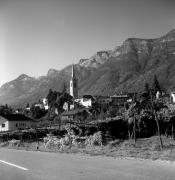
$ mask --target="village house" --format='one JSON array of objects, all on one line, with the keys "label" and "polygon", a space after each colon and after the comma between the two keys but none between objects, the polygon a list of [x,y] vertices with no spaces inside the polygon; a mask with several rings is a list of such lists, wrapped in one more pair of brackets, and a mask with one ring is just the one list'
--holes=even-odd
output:
[{"label": "village house", "polygon": [[95,99],[96,97],[96,102],[99,104],[110,104],[111,103],[111,99],[110,96],[96,96]]},{"label": "village house", "polygon": [[68,111],[74,109],[77,104],[76,100],[74,103],[66,102],[63,104],[63,107],[64,111]]},{"label": "village house", "polygon": [[34,104],[34,106],[40,108],[40,109],[44,109],[44,105],[41,103],[38,103]]},{"label": "village house", "polygon": [[70,103],[66,102],[63,104],[63,107],[64,111],[69,111],[70,109]]},{"label": "village house", "polygon": [[30,118],[20,114],[0,114],[0,131],[8,131],[17,130],[21,129],[30,128],[32,123],[32,119],[30,119]]},{"label": "village house", "polygon": [[95,101],[94,97],[91,95],[83,95],[80,99],[76,99],[75,102],[76,102],[83,106],[87,108],[92,107],[92,106]]},{"label": "village house", "polygon": [[170,95],[170,101],[173,103],[175,103],[175,91],[173,92],[171,92]]},{"label": "village house", "polygon": [[45,110],[48,110],[48,108],[49,110],[48,101],[45,97],[43,100],[43,105]]},{"label": "village house", "polygon": [[116,95],[110,96],[112,105],[115,106],[124,106],[125,103],[132,101],[132,99],[126,94],[122,94],[120,95]]}]

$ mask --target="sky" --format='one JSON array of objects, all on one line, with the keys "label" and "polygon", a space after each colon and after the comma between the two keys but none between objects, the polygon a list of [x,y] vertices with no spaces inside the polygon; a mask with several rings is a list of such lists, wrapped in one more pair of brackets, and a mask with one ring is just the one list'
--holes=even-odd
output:
[{"label": "sky", "polygon": [[89,58],[98,51],[114,49],[114,47],[122,44],[124,40],[130,37],[141,38],[156,38],[165,34],[175,28],[175,0],[0,0],[0,86],[4,83],[13,80],[23,73],[33,77],[38,77],[42,75],[46,75],[48,70],[52,68],[59,70],[70,64],[78,62],[80,58]]}]

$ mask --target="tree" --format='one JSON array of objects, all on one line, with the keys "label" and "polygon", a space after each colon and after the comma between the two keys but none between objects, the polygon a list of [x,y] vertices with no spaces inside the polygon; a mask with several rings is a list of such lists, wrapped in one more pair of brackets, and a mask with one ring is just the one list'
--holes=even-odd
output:
[{"label": "tree", "polygon": [[94,119],[97,119],[101,111],[101,107],[99,103],[95,102],[94,104],[93,102],[92,108],[92,112]]},{"label": "tree", "polygon": [[99,119],[102,120],[106,119],[105,118],[105,115],[104,110],[102,107],[99,115]]},{"label": "tree", "polygon": [[5,109],[8,109],[8,104],[5,104]]},{"label": "tree", "polygon": [[46,114],[46,112],[43,108],[42,110],[39,106],[35,106],[34,103],[31,107],[31,116],[34,118],[38,119],[42,117]]},{"label": "tree", "polygon": [[161,93],[161,90],[159,82],[156,75],[154,75],[154,78],[152,86],[152,90],[154,97],[158,91]]},{"label": "tree", "polygon": [[150,91],[149,85],[146,81],[144,91],[144,97],[149,98],[149,97],[150,93],[149,95]]},{"label": "tree", "polygon": [[155,120],[157,125],[157,129],[160,142],[160,146],[162,150],[163,148],[163,144],[161,136],[160,126],[158,116],[157,118],[157,113],[162,107],[162,105],[160,101],[155,99],[153,96],[152,92],[150,90],[151,104],[151,110],[154,115]]},{"label": "tree", "polygon": [[11,107],[6,104],[7,105],[4,105],[0,106],[0,113],[5,114],[9,114],[13,112],[14,111]]},{"label": "tree", "polygon": [[50,107],[54,107],[53,106],[57,98],[58,92],[54,91],[51,90],[53,89],[49,89],[49,92],[47,96],[48,104]]},{"label": "tree", "polygon": [[[117,108],[110,106],[108,112],[107,110],[108,117],[113,118],[111,117],[116,117],[117,115],[118,108]],[[128,106],[127,110],[129,108]]]},{"label": "tree", "polygon": [[29,103],[27,103],[26,108],[29,108],[30,107]]},{"label": "tree", "polygon": [[65,92],[64,92],[60,94],[58,92],[57,97],[55,103],[55,107],[57,108],[59,113],[61,113],[63,110],[63,106],[66,101],[68,104],[72,103],[73,98],[72,97],[71,95]]},{"label": "tree", "polygon": [[156,99],[156,94],[158,91],[161,92],[161,90],[159,82],[156,75],[154,75],[154,80],[152,85],[152,89],[149,89],[147,83],[145,86],[145,91],[142,95],[141,101],[141,105],[142,109],[144,109],[148,111],[152,111],[151,112],[153,115],[156,122],[157,127],[157,131],[159,138],[161,150],[163,148],[163,144],[161,136],[160,126],[159,121],[157,114],[161,109],[162,108],[164,107],[162,102],[161,99]]},{"label": "tree", "polygon": [[62,94],[68,93],[67,92],[67,86],[65,82],[63,84],[62,90]]},{"label": "tree", "polygon": [[38,101],[38,104],[42,104],[42,102],[40,98]]},{"label": "tree", "polygon": [[168,110],[168,117],[169,121],[171,124],[171,133],[173,134],[171,134],[173,139],[175,140],[175,129],[174,131],[175,123],[175,105],[173,104],[169,104],[171,103],[167,104]]},{"label": "tree", "polygon": [[130,104],[129,108],[126,113],[126,117],[124,118],[126,118],[128,122],[129,128],[128,127],[129,138],[131,137],[130,128],[131,125],[133,125],[132,128],[132,134],[134,137],[134,141],[136,145],[136,120],[137,122],[140,118],[140,111],[141,113],[140,104],[138,100],[137,102],[136,98],[131,105]]},{"label": "tree", "polygon": [[146,111],[149,111],[151,108],[151,98],[150,94],[151,90],[149,87],[149,84],[147,83],[145,83],[145,87],[139,98],[140,104],[142,109]]}]

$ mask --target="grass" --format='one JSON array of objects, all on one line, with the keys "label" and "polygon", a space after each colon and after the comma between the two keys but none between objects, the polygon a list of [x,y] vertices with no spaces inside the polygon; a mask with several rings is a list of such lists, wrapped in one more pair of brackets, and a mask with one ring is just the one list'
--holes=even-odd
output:
[{"label": "grass", "polygon": [[82,153],[92,155],[100,155],[114,157],[126,157],[139,158],[157,160],[157,159],[174,161],[175,159],[175,142],[173,139],[163,136],[162,138],[164,146],[163,150],[161,150],[159,144],[159,140],[157,136],[155,136],[148,138],[138,139],[135,145],[133,140],[116,140],[108,142],[107,144],[101,147],[97,146],[91,147],[86,147],[82,145],[81,147],[72,146],[68,146],[61,151],[56,148],[46,149],[45,148],[43,143],[41,141],[39,144],[39,149],[37,149],[37,143],[35,142],[29,143],[23,142],[25,143],[21,143],[19,147],[10,147],[6,145],[4,145],[5,147],[19,149],[34,151],[38,150],[44,152],[54,152],[75,153]]}]

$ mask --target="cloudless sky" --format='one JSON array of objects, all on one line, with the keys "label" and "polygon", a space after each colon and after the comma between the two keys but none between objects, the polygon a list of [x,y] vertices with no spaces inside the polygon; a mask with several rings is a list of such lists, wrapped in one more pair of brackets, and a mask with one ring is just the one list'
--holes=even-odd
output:
[{"label": "cloudless sky", "polygon": [[147,38],[156,38],[165,34],[175,27],[175,0],[0,0],[0,85],[15,78],[23,73],[36,77],[47,74],[47,72],[50,68],[61,69],[72,63],[77,63],[82,58],[90,58],[96,51],[113,49],[116,45],[121,45],[124,40],[130,37]]}]

